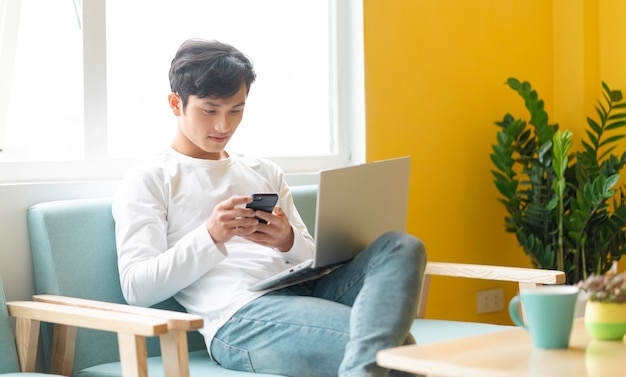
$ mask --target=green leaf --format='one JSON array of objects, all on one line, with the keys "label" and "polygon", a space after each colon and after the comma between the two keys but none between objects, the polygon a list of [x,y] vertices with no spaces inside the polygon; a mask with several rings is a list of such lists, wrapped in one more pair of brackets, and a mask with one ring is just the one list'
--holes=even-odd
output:
[{"label": "green leaf", "polygon": [[622,92],[619,90],[614,90],[610,92],[611,94],[611,100],[615,102],[618,102],[622,100],[623,98]]},{"label": "green leaf", "polygon": [[616,142],[626,137],[626,135],[622,134],[618,135],[616,135],[608,138],[601,142],[600,145],[603,146]]},{"label": "green leaf", "polygon": [[626,125],[626,121],[618,121],[620,122],[615,122],[608,125],[607,126],[605,129],[607,130],[611,130],[615,129],[620,128]]},{"label": "green leaf", "polygon": [[557,207],[558,203],[558,198],[559,197],[555,196],[547,203],[546,207],[547,209],[552,211],[553,210]]},{"label": "green leaf", "polygon": [[522,86],[521,85],[520,81],[515,78],[510,78],[508,79],[507,80],[507,84],[512,88],[516,90],[520,90],[518,89]]},{"label": "green leaf", "polygon": [[[616,113],[618,114],[613,114],[608,117],[608,121],[609,120],[621,119],[626,118],[626,113]],[[615,106],[614,109],[616,108]]]},{"label": "green leaf", "polygon": [[[606,118],[607,114],[603,106],[600,103],[600,106],[601,108],[596,107],[596,111],[598,115],[600,118],[602,124],[604,124],[606,122]],[[588,122],[588,123],[592,120],[589,118],[587,118]],[[595,132],[599,133],[601,132],[601,129]]]},{"label": "green leaf", "polygon": [[598,145],[598,140],[594,134],[587,130],[585,131],[592,144],[594,147],[594,152],[597,147]]},{"label": "green leaf", "polygon": [[610,189],[617,184],[620,178],[620,176],[619,174],[615,174],[607,178],[603,185],[603,191],[607,192]]},{"label": "green leaf", "polygon": [[[598,123],[591,118],[587,118],[587,122],[588,124],[596,134],[602,134],[602,127],[599,126]],[[586,132],[589,134],[589,131]],[[604,121],[603,122],[604,124]]]}]

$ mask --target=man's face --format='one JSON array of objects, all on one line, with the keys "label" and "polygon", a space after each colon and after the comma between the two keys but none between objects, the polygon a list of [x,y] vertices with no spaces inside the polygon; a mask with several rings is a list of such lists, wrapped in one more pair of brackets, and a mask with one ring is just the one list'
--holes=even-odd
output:
[{"label": "man's face", "polygon": [[172,145],[175,150],[190,157],[215,160],[228,157],[224,149],[237,129],[242,119],[247,93],[246,85],[242,84],[238,92],[230,98],[222,98],[210,97],[200,98],[194,95],[189,96],[187,105],[184,111],[181,98],[175,93],[171,93],[168,97],[171,109],[178,118],[178,129]]}]

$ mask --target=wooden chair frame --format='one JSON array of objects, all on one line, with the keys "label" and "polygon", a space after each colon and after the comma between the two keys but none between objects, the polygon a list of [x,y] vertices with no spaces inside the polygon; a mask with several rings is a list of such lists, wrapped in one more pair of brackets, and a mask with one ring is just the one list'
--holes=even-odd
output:
[{"label": "wooden chair frame", "polygon": [[429,289],[432,276],[443,276],[475,279],[517,282],[519,286],[520,290],[541,285],[565,284],[566,280],[566,276],[562,271],[500,266],[457,263],[433,262],[428,262],[425,271],[425,275],[418,305],[417,318],[424,318],[426,310]]},{"label": "wooden chair frame", "polygon": [[147,377],[147,360],[146,337],[159,335],[165,376],[172,377],[177,376],[188,377],[189,373],[186,331],[200,329],[204,323],[201,317],[190,314],[104,303],[86,300],[89,304],[81,304],[81,300],[67,297],[45,296],[35,296],[35,301],[7,302],[9,315],[16,318],[16,342],[21,372],[34,372],[39,338],[40,322],[54,323],[54,329],[50,373],[71,376],[73,364],[77,327],[117,333],[122,374],[126,377]]}]

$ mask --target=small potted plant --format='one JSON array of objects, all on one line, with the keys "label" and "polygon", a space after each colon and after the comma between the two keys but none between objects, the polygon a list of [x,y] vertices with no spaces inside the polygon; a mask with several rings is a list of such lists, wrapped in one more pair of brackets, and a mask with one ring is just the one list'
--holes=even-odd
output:
[{"label": "small potted plant", "polygon": [[587,293],[588,299],[585,310],[585,325],[589,334],[595,339],[600,340],[621,340],[626,333],[626,272],[618,273],[610,271],[602,275],[591,275],[586,279],[579,282],[578,286]]}]

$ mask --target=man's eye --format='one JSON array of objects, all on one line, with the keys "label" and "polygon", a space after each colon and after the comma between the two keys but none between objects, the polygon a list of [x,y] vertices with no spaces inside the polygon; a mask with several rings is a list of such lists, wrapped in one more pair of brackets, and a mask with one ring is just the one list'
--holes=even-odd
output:
[{"label": "man's eye", "polygon": [[234,109],[229,112],[232,114],[237,114],[241,112],[243,110],[239,109]]},{"label": "man's eye", "polygon": [[204,112],[208,114],[215,114],[216,112],[215,110],[209,109],[204,109]]}]

